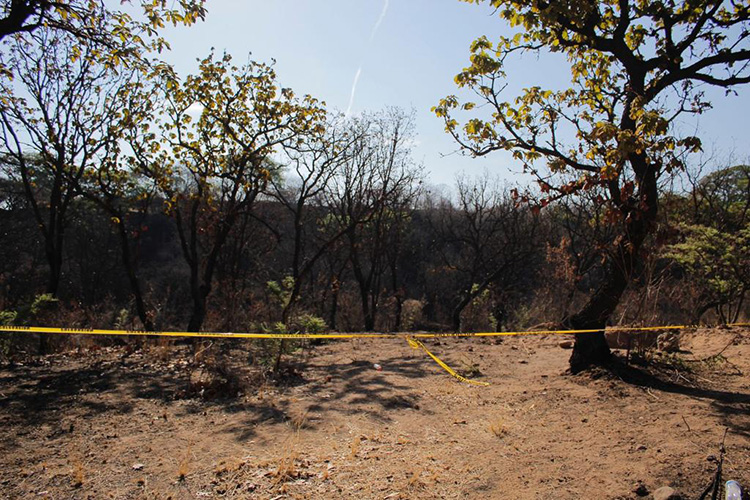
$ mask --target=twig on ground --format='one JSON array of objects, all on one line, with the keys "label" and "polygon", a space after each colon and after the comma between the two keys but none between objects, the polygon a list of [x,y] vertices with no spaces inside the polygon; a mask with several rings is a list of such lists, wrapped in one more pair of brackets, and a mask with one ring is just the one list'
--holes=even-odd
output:
[{"label": "twig on ground", "polygon": [[646,388],[646,393],[650,396],[657,400],[661,399],[655,395],[651,392],[650,388]]},{"label": "twig on ground", "polygon": [[688,431],[691,432],[693,432],[692,431],[687,421],[684,416],[683,414],[682,416],[683,422],[684,422],[686,426]]},{"label": "twig on ground", "polygon": [[682,379],[687,382],[687,383],[692,385],[692,381],[677,371],[675,371],[675,373],[677,377]]},{"label": "twig on ground", "polygon": [[707,356],[702,358],[692,359],[685,359],[685,362],[706,362],[712,359],[722,355],[737,339],[741,338],[742,334],[741,333],[737,333],[728,344],[727,344],[718,352],[712,355]]}]

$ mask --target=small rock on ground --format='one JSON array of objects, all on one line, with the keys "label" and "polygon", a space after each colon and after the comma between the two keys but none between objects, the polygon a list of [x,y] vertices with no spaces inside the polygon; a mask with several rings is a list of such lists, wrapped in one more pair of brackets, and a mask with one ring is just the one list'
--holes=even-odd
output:
[{"label": "small rock on ground", "polygon": [[658,489],[654,491],[653,496],[654,500],[681,500],[682,498],[676,491],[676,490],[670,487],[666,486]]},{"label": "small rock on ground", "polygon": [[640,497],[644,497],[648,495],[649,494],[649,490],[648,489],[643,483],[640,483],[636,485],[637,486],[633,489],[633,493]]}]

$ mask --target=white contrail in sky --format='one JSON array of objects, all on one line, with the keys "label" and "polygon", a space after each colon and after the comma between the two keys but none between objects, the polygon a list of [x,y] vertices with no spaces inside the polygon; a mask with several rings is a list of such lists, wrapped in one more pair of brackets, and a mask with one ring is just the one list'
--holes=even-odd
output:
[{"label": "white contrail in sky", "polygon": [[[372,43],[380,26],[386,15],[389,5],[389,0],[384,0],[383,8],[379,16],[372,29],[368,45],[368,49]],[[351,112],[358,82],[362,69],[362,64],[360,64],[355,75],[351,91],[349,103],[345,115],[349,117]]]},{"label": "white contrail in sky", "polygon": [[355,75],[351,91],[349,103],[345,114],[347,117],[350,116],[351,110],[353,103],[355,95],[357,84],[361,73],[362,67],[360,66],[357,71]]},{"label": "white contrail in sky", "polygon": [[389,0],[384,0],[383,8],[379,17],[372,29],[370,39],[370,43],[372,42],[380,25],[385,17],[388,9],[389,4]]}]

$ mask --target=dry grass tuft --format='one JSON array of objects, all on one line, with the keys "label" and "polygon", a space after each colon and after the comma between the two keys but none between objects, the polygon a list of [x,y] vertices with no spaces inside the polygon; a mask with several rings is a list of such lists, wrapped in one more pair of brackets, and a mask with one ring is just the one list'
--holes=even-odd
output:
[{"label": "dry grass tuft", "polygon": [[79,459],[74,459],[72,464],[71,481],[71,485],[75,488],[79,488],[83,485],[85,477],[83,465]]},{"label": "dry grass tuft", "polygon": [[71,486],[75,488],[79,488],[84,485],[85,477],[83,455],[80,449],[80,445],[77,443],[73,443],[70,448],[68,462],[71,466],[70,476],[71,482]]},{"label": "dry grass tuft", "polygon": [[423,471],[415,466],[408,474],[407,472],[407,478],[405,487],[405,491],[412,494],[417,492],[426,490],[428,486],[424,480],[423,482],[422,475]]},{"label": "dry grass tuft", "polygon": [[489,429],[492,434],[499,438],[506,436],[508,434],[508,430],[503,419],[501,418],[497,418],[489,423]]},{"label": "dry grass tuft", "polygon": [[299,472],[297,469],[297,461],[299,457],[299,453],[297,450],[297,439],[290,441],[283,455],[279,459],[276,471],[273,474],[274,478],[273,485],[277,486],[289,480],[297,478],[299,476]]},{"label": "dry grass tuft", "polygon": [[184,455],[180,461],[178,465],[177,475],[179,482],[185,481],[190,469],[190,464],[192,455],[191,452],[191,446],[188,446]]},{"label": "dry grass tuft", "polygon": [[362,436],[357,435],[352,441],[350,445],[350,459],[355,459],[360,449],[361,442],[362,440]]},{"label": "dry grass tuft", "polygon": [[297,410],[293,411],[290,417],[290,422],[295,432],[298,432],[305,427],[308,421],[309,409],[303,410]]}]

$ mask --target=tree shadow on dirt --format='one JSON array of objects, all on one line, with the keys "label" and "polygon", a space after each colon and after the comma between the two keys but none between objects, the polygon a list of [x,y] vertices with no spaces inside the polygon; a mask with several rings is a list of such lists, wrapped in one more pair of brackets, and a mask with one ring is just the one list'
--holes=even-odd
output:
[{"label": "tree shadow on dirt", "polygon": [[313,385],[311,391],[326,391],[327,398],[318,398],[318,402],[311,406],[311,411],[336,412],[348,415],[367,413],[372,417],[384,422],[392,421],[391,413],[395,410],[406,409],[419,409],[418,402],[420,398],[415,392],[412,385],[393,381],[394,375],[411,379],[423,378],[429,375],[428,371],[423,369],[421,360],[393,357],[379,360],[383,371],[378,371],[370,361],[356,360],[350,363],[338,363],[326,365],[325,371],[331,379],[331,390],[327,390],[326,383]]},{"label": "tree shadow on dirt", "polygon": [[293,430],[299,429],[314,430],[326,426],[331,420],[330,415],[337,414],[346,417],[363,416],[381,423],[389,423],[400,417],[404,411],[428,412],[420,406],[422,397],[410,382],[434,375],[439,368],[432,366],[428,359],[393,356],[388,358],[377,358],[382,371],[377,369],[373,362],[360,359],[342,363],[321,363],[314,360],[300,361],[292,365],[295,373],[300,374],[289,384],[276,386],[279,397],[268,397],[263,400],[238,404],[231,401],[220,401],[202,402],[192,410],[209,407],[218,407],[225,412],[246,414],[242,420],[224,431],[235,433],[238,442],[257,437],[256,428],[260,425],[286,425]]},{"label": "tree shadow on dirt", "polygon": [[303,424],[305,429],[316,429],[327,422],[327,416],[333,413],[346,416],[363,415],[382,423],[391,422],[405,411],[427,411],[420,406],[422,397],[411,382],[441,373],[441,369],[426,357],[394,355],[377,361],[383,367],[381,372],[370,360],[356,359],[350,362],[328,363],[317,361],[315,356],[288,364],[292,376],[285,377],[272,387],[275,396],[253,401],[237,398],[235,393],[224,398],[203,399],[190,392],[190,368],[167,370],[141,360],[119,359],[102,361],[82,359],[73,364],[55,363],[6,369],[0,376],[0,411],[13,430],[6,433],[5,439],[12,438],[13,433],[47,424],[55,425],[61,414],[71,418],[90,417],[109,412],[121,414],[131,414],[141,400],[150,400],[170,405],[179,400],[176,416],[197,415],[213,409],[237,416],[236,425],[221,428],[226,432],[234,432],[241,441],[253,438],[257,426],[281,424],[293,427]]},{"label": "tree shadow on dirt", "polygon": [[618,363],[613,371],[625,382],[638,387],[668,393],[678,394],[697,399],[709,400],[712,407],[716,409],[722,416],[722,426],[728,427],[732,433],[750,437],[750,393],[727,391],[685,383],[680,383],[665,379],[663,375],[657,372],[651,372],[639,367]]},{"label": "tree shadow on dirt", "polygon": [[19,424],[34,426],[56,421],[59,417],[56,411],[76,407],[78,415],[87,417],[106,412],[128,414],[132,412],[138,399],[148,399],[167,400],[173,397],[178,388],[185,383],[178,377],[165,373],[154,374],[142,369],[138,369],[107,366],[103,367],[95,365],[63,369],[58,366],[14,371],[0,378],[0,392],[4,397],[0,398],[0,410],[12,415]]},{"label": "tree shadow on dirt", "polygon": [[[378,371],[370,361],[356,360],[349,363],[320,364],[297,362],[294,367],[302,376],[289,385],[278,388],[282,397],[269,397],[261,401],[238,404],[227,401],[203,402],[202,407],[215,406],[232,413],[245,413],[245,418],[225,431],[235,433],[238,442],[257,437],[256,428],[260,425],[288,425],[290,429],[316,430],[330,422],[330,416],[333,412],[348,417],[365,415],[369,418],[382,423],[392,422],[403,411],[421,410],[419,403],[421,398],[410,384],[394,382],[394,375],[414,379],[427,377],[432,374],[429,369],[423,369],[423,360],[393,357],[379,360],[384,370]],[[285,391],[291,387],[297,388],[293,395]]]}]

